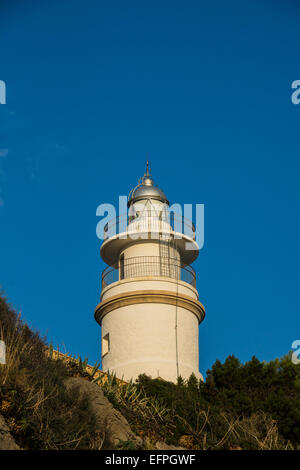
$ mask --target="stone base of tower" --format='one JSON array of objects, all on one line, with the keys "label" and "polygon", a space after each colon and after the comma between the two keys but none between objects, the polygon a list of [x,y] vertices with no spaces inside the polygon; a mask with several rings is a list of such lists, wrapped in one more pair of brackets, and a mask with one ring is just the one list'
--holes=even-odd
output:
[{"label": "stone base of tower", "polygon": [[[136,380],[140,374],[145,374],[154,379],[159,378],[176,383],[178,378],[177,367],[174,362],[167,362],[163,363],[158,361],[156,362],[151,358],[148,362],[146,358],[140,362],[136,362],[129,364],[121,364],[117,367],[110,369],[110,372],[115,374],[117,378],[123,379],[125,381]],[[179,364],[179,375],[184,379],[188,379],[193,372],[198,380],[203,380],[203,377],[201,373],[187,365]],[[109,370],[102,369],[106,372]]]}]

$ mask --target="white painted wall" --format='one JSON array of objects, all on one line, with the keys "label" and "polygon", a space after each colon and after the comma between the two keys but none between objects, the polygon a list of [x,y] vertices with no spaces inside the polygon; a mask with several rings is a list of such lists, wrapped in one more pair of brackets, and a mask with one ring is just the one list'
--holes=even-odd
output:
[{"label": "white painted wall", "polygon": [[158,278],[144,279],[146,278],[127,279],[114,283],[108,286],[102,291],[101,296],[101,302],[113,296],[132,291],[143,290],[161,290],[174,292],[180,294],[186,295],[194,299],[198,300],[198,294],[197,290],[190,285],[186,283],[181,281],[177,282],[172,279],[164,279],[157,277]]},{"label": "white painted wall", "polygon": [[124,258],[126,259],[135,257],[146,256],[159,256],[159,245],[157,241],[153,242],[147,242],[137,241],[135,244],[130,246],[124,250],[121,254],[124,254]]},{"label": "white painted wall", "polygon": [[198,320],[195,315],[186,309],[170,305],[145,303],[147,304],[138,304],[122,307],[111,312],[102,319],[102,337],[109,333],[110,341],[110,351],[103,359],[103,371],[109,370],[116,373],[117,377],[127,380],[136,379],[139,374],[146,373],[154,378],[158,376],[171,381],[177,381],[176,352],[176,307],[177,309],[177,344],[179,368],[179,374],[187,379],[193,371],[198,378],[202,377],[198,370]]}]

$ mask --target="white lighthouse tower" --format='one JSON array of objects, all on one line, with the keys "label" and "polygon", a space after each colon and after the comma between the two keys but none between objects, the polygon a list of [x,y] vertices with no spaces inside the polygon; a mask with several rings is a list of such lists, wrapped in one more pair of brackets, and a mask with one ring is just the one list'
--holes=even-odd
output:
[{"label": "white lighthouse tower", "polygon": [[176,383],[178,376],[187,378],[193,373],[200,379],[199,364],[198,327],[205,314],[204,306],[199,302],[196,287],[196,275],[190,264],[197,258],[199,249],[195,239],[195,229],[192,223],[175,214],[169,210],[169,203],[163,191],[156,186],[149,171],[147,162],[147,170],[137,186],[130,192],[128,199],[128,214],[111,221],[105,227],[104,241],[100,251],[102,259],[109,265],[102,274],[102,289],[100,302],[95,311],[95,318],[102,328],[102,362],[103,370],[115,373],[117,377],[125,380],[136,379],[139,374],[145,373],[153,378],[159,377]]}]

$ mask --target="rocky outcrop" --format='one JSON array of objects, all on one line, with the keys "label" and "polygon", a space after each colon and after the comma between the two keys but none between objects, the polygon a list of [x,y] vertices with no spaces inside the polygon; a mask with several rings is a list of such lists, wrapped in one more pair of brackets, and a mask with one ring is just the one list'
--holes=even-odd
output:
[{"label": "rocky outcrop", "polygon": [[186,448],[184,447],[169,445],[162,441],[157,441],[155,445],[156,450],[163,450],[161,451],[168,450],[186,450]]},{"label": "rocky outcrop", "polygon": [[109,449],[113,449],[121,443],[131,441],[138,449],[142,444],[142,439],[135,435],[132,431],[126,419],[122,416],[120,412],[116,410],[104,395],[102,390],[98,385],[78,377],[71,377],[65,383],[66,387],[69,391],[74,390],[79,398],[86,396],[89,401],[93,412],[96,419],[97,433],[103,436],[103,448]]},{"label": "rocky outcrop", "polygon": [[20,450],[19,446],[16,443],[14,439],[11,435],[9,431],[9,429],[2,415],[0,415],[0,450]]}]

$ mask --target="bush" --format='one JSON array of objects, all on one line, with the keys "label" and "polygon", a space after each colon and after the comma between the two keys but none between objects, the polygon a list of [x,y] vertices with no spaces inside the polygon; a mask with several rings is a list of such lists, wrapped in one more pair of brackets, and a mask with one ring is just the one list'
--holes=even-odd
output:
[{"label": "bush", "polygon": [[207,373],[207,378],[205,383],[201,385],[201,391],[203,396],[208,402],[228,411],[237,416],[241,415],[247,417],[260,411],[267,413],[271,418],[277,421],[280,434],[295,445],[300,444],[300,365],[293,364],[288,355],[281,359],[277,359],[268,363],[261,362],[255,357],[250,361],[243,365],[233,356],[228,357],[223,365],[218,360]]}]

